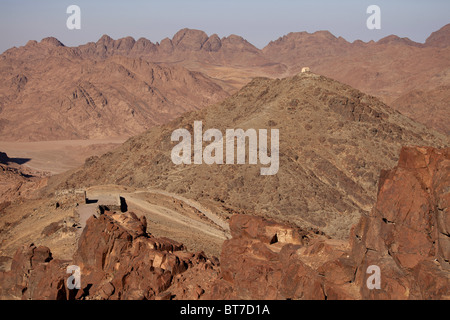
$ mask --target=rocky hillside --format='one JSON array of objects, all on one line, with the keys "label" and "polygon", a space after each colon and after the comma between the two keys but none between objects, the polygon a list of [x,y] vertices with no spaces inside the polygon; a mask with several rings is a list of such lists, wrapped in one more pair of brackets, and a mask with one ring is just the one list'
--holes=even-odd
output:
[{"label": "rocky hillside", "polygon": [[351,43],[326,31],[312,33],[294,32],[279,38],[260,50],[238,35],[220,38],[215,34],[209,36],[201,30],[182,29],[173,36],[156,43],[144,38],[136,40],[130,37],[115,40],[105,35],[97,41],[74,47],[66,47],[55,38],[45,38],[41,42],[31,41],[23,47],[9,49],[0,56],[0,139],[5,140],[46,140],[108,137],[120,135],[130,136],[142,132],[153,125],[165,123],[186,111],[194,110],[222,100],[227,94],[236,92],[255,77],[282,78],[295,75],[306,65],[317,73],[335,79],[376,97],[415,120],[447,134],[450,130],[447,120],[450,116],[448,101],[449,72],[450,68],[449,24],[430,35],[424,44],[392,35],[378,41],[363,42],[358,40]]},{"label": "rocky hillside", "polygon": [[71,48],[66,47],[54,38],[46,38],[39,43],[30,41],[26,46],[9,50],[0,56],[0,125],[0,136],[2,140],[26,140],[30,141],[72,139],[85,139],[130,136],[140,133],[153,126],[161,124],[173,119],[187,111],[196,110],[212,103],[220,101],[229,95],[221,88],[219,81],[210,78],[198,72],[190,71],[180,66],[168,66],[158,65],[141,59],[116,56],[101,60],[87,59]]},{"label": "rocky hillside", "polygon": [[[146,232],[146,218],[139,218],[132,213],[106,213],[98,218],[90,217],[80,239],[78,248],[71,261],[63,261],[53,257],[49,248],[43,246],[27,245],[17,251],[12,261],[10,271],[0,272],[0,298],[17,299],[215,299],[393,299],[450,299],[450,249],[448,203],[450,149],[437,149],[425,147],[402,148],[398,165],[382,174],[376,203],[370,213],[363,216],[352,230],[349,241],[331,239],[314,229],[302,229],[249,215],[234,215],[230,221],[231,239],[224,242],[220,259],[183,251],[183,245],[168,239],[156,238]],[[69,264],[80,266],[81,286],[79,290],[68,290],[66,269]],[[370,289],[367,284],[369,266],[377,266],[382,280],[379,287]]]},{"label": "rocky hillside", "polygon": [[[47,192],[93,185],[112,184],[140,187],[154,187],[199,201],[223,214],[230,212],[253,213],[283,221],[291,222],[303,227],[316,227],[328,234],[339,237],[346,237],[352,224],[359,220],[360,214],[369,212],[375,200],[380,170],[395,166],[401,146],[409,145],[447,146],[447,138],[428,129],[395,111],[377,99],[336,81],[311,73],[305,73],[280,80],[257,78],[231,97],[220,103],[197,112],[192,112],[161,127],[151,129],[144,134],[130,139],[119,148],[98,158],[90,158],[82,168],[51,178]],[[228,129],[279,129],[279,172],[274,175],[264,176],[260,175],[261,164],[224,165],[208,164],[175,165],[171,159],[171,152],[176,143],[171,141],[172,132],[179,128],[186,128],[192,135],[194,121],[203,121],[203,131],[215,127],[223,133]]]},{"label": "rocky hillside", "polygon": [[12,159],[9,158],[6,153],[0,152],[0,213],[3,207],[7,206],[10,202],[20,197],[24,198],[31,197],[37,189],[41,188],[46,185],[47,180],[46,173],[34,171],[17,163]]},{"label": "rocky hillside", "polygon": [[[448,90],[438,90],[439,87],[450,85],[449,73],[450,69],[450,24],[431,34],[424,44],[414,42],[407,38],[400,38],[394,35],[383,38],[377,42],[371,41],[367,43],[358,40],[351,43],[341,37],[337,38],[328,31],[321,31],[310,34],[306,32],[293,32],[270,43],[262,50],[265,56],[274,62],[281,63],[289,67],[289,73],[299,72],[303,66],[309,66],[311,70],[350,85],[366,93],[376,96],[386,103],[417,121],[448,134],[450,130],[447,120],[450,116],[450,108],[448,104]],[[418,91],[426,93],[417,99]]]},{"label": "rocky hillside", "polygon": [[[72,299],[126,299],[130,300],[164,298],[167,294],[161,295],[172,283],[176,276],[190,268],[205,269],[211,268],[217,263],[217,259],[209,260],[203,253],[191,254],[185,251],[182,244],[166,238],[156,238],[146,232],[146,218],[140,219],[133,213],[117,214],[106,213],[98,218],[91,217],[79,241],[79,246],[74,256],[74,260],[70,264],[80,266],[82,277],[82,290],[68,290],[65,279],[67,275],[66,270],[70,262],[54,259],[51,252],[47,247],[31,245],[25,246],[17,251],[11,262],[11,272],[0,272],[0,299],[37,299],[41,300]],[[114,280],[109,279],[113,274]]]}]

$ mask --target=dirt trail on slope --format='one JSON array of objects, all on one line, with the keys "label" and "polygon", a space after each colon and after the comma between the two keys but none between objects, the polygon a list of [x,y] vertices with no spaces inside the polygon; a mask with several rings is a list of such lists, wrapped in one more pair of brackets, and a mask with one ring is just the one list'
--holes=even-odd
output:
[{"label": "dirt trail on slope", "polygon": [[149,187],[148,192],[161,194],[182,201],[192,207],[196,209],[202,213],[209,219],[217,225],[228,232],[229,232],[229,224],[208,209],[203,206],[199,203],[191,199],[186,198],[179,195],[162,190],[154,189],[150,189]]},{"label": "dirt trail on slope", "polygon": [[139,194],[126,194],[127,203],[132,206],[134,205],[151,214],[159,215],[178,224],[182,225],[188,228],[192,228],[211,236],[214,237],[225,240],[226,238],[225,232],[224,232],[205,223],[200,222],[193,219],[189,217],[167,208],[163,206],[153,204],[149,202],[144,199],[140,199]]},{"label": "dirt trail on slope", "polygon": [[[148,224],[148,231],[154,235],[160,237],[167,237],[183,243],[190,250],[204,251],[209,254],[214,255],[219,255],[223,241],[230,238],[228,223],[212,212],[197,202],[162,190],[152,189],[135,189],[112,185],[106,186],[97,186],[91,187],[86,190],[88,198],[93,200],[104,197],[121,197],[125,199],[129,211],[133,211],[140,216],[142,215],[146,216]],[[79,213],[81,218],[86,219],[86,214]],[[91,211],[95,212],[94,205]],[[100,200],[96,205],[101,205]]]}]

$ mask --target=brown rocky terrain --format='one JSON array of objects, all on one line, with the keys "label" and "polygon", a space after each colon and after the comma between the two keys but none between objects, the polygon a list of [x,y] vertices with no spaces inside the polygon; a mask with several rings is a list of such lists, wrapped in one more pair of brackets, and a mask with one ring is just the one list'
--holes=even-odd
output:
[{"label": "brown rocky terrain", "polygon": [[275,78],[295,75],[305,66],[309,66],[312,71],[335,79],[376,97],[417,121],[445,133],[450,133],[447,120],[450,116],[448,97],[450,58],[449,36],[450,26],[446,25],[431,35],[423,44],[393,35],[377,41],[363,42],[358,40],[351,43],[326,31],[319,31],[312,34],[305,32],[294,32],[273,41],[261,50],[237,35],[220,38],[215,34],[209,36],[201,30],[184,29],[156,44],[144,38],[136,40],[130,37],[114,40],[105,34],[98,41],[75,47],[66,47],[55,38],[45,38],[41,42],[31,41],[24,47],[8,49],[0,58],[0,139],[32,141],[46,140],[100,138],[137,134],[154,125],[165,123],[186,111],[191,111],[221,100],[229,93],[233,93],[258,76]]},{"label": "brown rocky terrain", "polygon": [[35,191],[45,186],[47,181],[48,174],[47,173],[29,169],[28,167],[18,164],[15,159],[10,159],[6,153],[0,152],[0,212],[6,206],[19,197],[26,198],[36,196]]},{"label": "brown rocky terrain", "polygon": [[[344,238],[348,236],[350,228],[359,218],[360,214],[369,212],[376,198],[378,176],[381,170],[395,165],[401,147],[405,145],[427,145],[439,147],[448,145],[447,137],[432,131],[395,111],[377,99],[336,81],[311,73],[304,73],[280,80],[257,78],[231,97],[220,103],[197,112],[193,112],[162,126],[130,139],[117,149],[102,156],[92,159],[80,168],[52,178],[46,192],[105,184],[113,184],[143,188],[148,187],[160,189],[198,201],[227,218],[230,212],[253,213],[281,221],[294,223],[302,227],[316,227],[330,235]],[[221,165],[175,165],[171,159],[171,152],[176,143],[171,141],[171,134],[177,128],[187,128],[192,134],[194,121],[203,121],[203,131],[214,127],[224,133],[226,129],[275,128],[280,132],[279,154],[280,162],[278,174],[263,177],[260,173],[261,164]]]},{"label": "brown rocky terrain", "polygon": [[[348,42],[327,32],[292,33],[259,50],[239,36],[222,37],[184,28],[171,39],[154,44],[147,40],[127,38],[114,40],[105,35],[97,42],[70,49],[53,37],[8,50],[0,58],[0,140],[38,140],[59,139],[61,143],[45,141],[56,149],[21,152],[24,145],[8,145],[18,152],[11,158],[0,152],[0,299],[450,299],[448,196],[449,177],[448,120],[449,25],[432,34],[424,44],[391,35],[377,42]],[[217,127],[224,134],[226,129],[279,129],[279,173],[266,177],[259,173],[264,164],[222,165],[193,164],[175,165],[171,159],[171,132],[183,127],[192,134],[194,121],[202,121],[204,130]],[[66,267],[71,263],[82,267],[82,290],[68,290]],[[368,265],[380,266],[382,289],[369,290],[366,285]],[[129,212],[113,213],[101,202],[104,198],[126,200]],[[54,174],[83,163],[80,167],[50,178],[36,169],[52,169]],[[73,140],[67,146],[62,139],[91,139],[77,146]],[[118,140],[142,132],[114,150]],[[296,74],[306,64],[315,72]],[[292,77],[275,79],[254,76],[280,77],[291,73]],[[113,137],[98,144],[96,138]]]},{"label": "brown rocky terrain", "polygon": [[[204,31],[186,28],[177,32],[172,39],[166,38],[159,43],[155,44],[145,38],[141,38],[137,41],[130,37],[114,40],[106,35],[102,36],[96,43],[89,43],[72,49],[78,54],[86,58],[104,58],[116,55],[120,55],[134,57],[145,57],[156,63],[181,63],[186,65],[203,64],[210,64],[234,67],[241,67],[245,66],[252,67],[269,66],[274,64],[264,56],[260,50],[241,37],[236,35],[231,35],[221,39],[215,34],[208,36]],[[276,72],[283,71],[283,66],[271,66],[280,68]]]},{"label": "brown rocky terrain", "polygon": [[450,24],[447,24],[439,30],[435,32],[434,32],[426,39],[425,46],[432,47],[437,47],[444,48],[450,46]]},{"label": "brown rocky terrain", "polygon": [[103,59],[110,56],[119,55],[145,59],[152,62],[184,66],[190,70],[200,71],[214,78],[226,81],[222,84],[229,92],[239,89],[256,76],[281,75],[288,69],[285,65],[273,62],[264,56],[263,52],[241,37],[236,35],[220,38],[215,34],[208,36],[204,31],[186,28],[177,32],[171,39],[165,38],[161,42],[153,43],[147,39],[141,38],[136,41],[131,37],[114,40],[105,34],[95,43],[89,43],[73,49],[77,55],[90,59]]},{"label": "brown rocky terrain", "polygon": [[77,243],[89,217],[100,213],[106,210],[118,210],[119,206],[114,204],[121,196],[125,201],[124,211],[132,211],[140,217],[145,217],[147,224],[147,230],[155,237],[167,237],[175,241],[183,243],[185,248],[191,251],[203,251],[210,256],[219,256],[223,241],[229,237],[228,223],[217,216],[214,212],[195,201],[161,190],[151,189],[140,189],[120,186],[107,185],[77,190],[61,190],[53,197],[43,197],[37,192],[30,193],[30,197],[23,194],[2,204],[0,208],[0,270],[10,270],[13,255],[22,245],[31,243],[52,248],[53,254],[61,259],[70,260],[77,248]]},{"label": "brown rocky terrain", "polygon": [[[19,249],[12,259],[11,266],[11,271],[0,273],[0,297],[4,299],[145,299],[162,299],[171,298],[165,294],[161,295],[171,284],[175,277],[190,268],[198,270],[211,269],[219,263],[217,258],[208,259],[202,252],[194,254],[185,251],[182,244],[166,238],[156,238],[146,232],[146,219],[137,217],[134,213],[114,214],[106,212],[98,218],[90,217],[81,237],[73,261],[54,259],[48,247],[31,245]],[[83,285],[82,290],[69,291],[65,282],[66,274],[66,269],[69,264],[75,264],[81,268],[83,276]]]},{"label": "brown rocky terrain", "polygon": [[[183,250],[183,245],[168,239],[156,238],[146,232],[146,219],[131,213],[107,213],[89,219],[72,260],[63,261],[53,257],[49,248],[32,244],[18,249],[12,260],[10,271],[0,273],[0,297],[11,299],[282,299],[450,299],[450,246],[448,222],[450,150],[425,147],[402,148],[398,164],[394,169],[381,173],[377,201],[370,214],[362,216],[358,224],[353,227],[349,241],[335,240],[313,229],[301,229],[250,215],[234,215],[230,221],[231,239],[224,242],[220,259],[207,257],[202,253],[193,254]],[[81,289],[68,290],[66,267],[71,264],[79,265],[81,272]],[[367,285],[367,268],[370,264],[380,267],[381,280],[380,288],[369,289]]]},{"label": "brown rocky terrain", "polygon": [[[309,66],[314,71],[347,84],[364,92],[376,96],[386,103],[416,120],[430,127],[448,134],[450,130],[447,123],[450,116],[447,95],[448,90],[442,91],[437,88],[449,85],[450,51],[450,24],[431,34],[424,44],[393,35],[384,38],[376,42],[372,41],[366,43],[358,40],[351,43],[341,37],[337,38],[328,31],[319,31],[312,34],[305,32],[294,32],[271,42],[261,50],[256,48],[240,37],[234,35],[220,39],[215,35],[207,36],[202,30],[182,29],[171,39],[167,38],[156,44],[142,38],[137,41],[129,37],[117,40],[104,36],[96,43],[91,43],[79,47],[80,55],[92,57],[105,57],[118,54],[135,57],[139,56],[152,61],[183,65],[189,69],[203,72],[212,77],[226,81],[233,89],[238,89],[256,76],[283,77],[296,74],[305,66]],[[403,98],[414,94],[417,90],[426,91],[414,104],[404,102]]]},{"label": "brown rocky terrain", "polygon": [[118,146],[126,140],[126,138],[113,138],[109,139],[71,140],[37,141],[0,141],[0,149],[17,158],[28,159],[24,166],[35,171],[47,172],[50,174],[57,174],[81,166],[87,158],[94,156],[98,156],[110,151]]},{"label": "brown rocky terrain", "polygon": [[221,100],[228,95],[222,88],[217,81],[197,72],[191,71],[179,66],[169,66],[157,65],[141,59],[116,56],[100,60],[82,58],[78,52],[64,46],[54,38],[47,38],[39,42],[30,42],[24,47],[10,49],[0,56],[0,139],[34,141],[70,139],[93,139],[129,136],[142,132],[154,125],[162,124],[180,115],[186,111],[194,110]]},{"label": "brown rocky terrain", "polygon": [[[448,89],[444,88],[449,85],[450,55],[450,24],[431,34],[424,44],[414,42],[406,38],[400,38],[394,35],[386,37],[376,42],[372,41],[366,43],[358,40],[350,43],[341,37],[337,38],[328,31],[319,31],[312,34],[305,32],[294,32],[280,38],[268,44],[262,51],[267,58],[273,61],[287,65],[291,74],[299,72],[303,66],[309,66],[311,70],[318,73],[345,83],[366,93],[376,96],[386,103],[417,121],[448,134],[450,130],[448,123],[450,116],[450,108],[448,102]],[[419,95],[420,99],[414,99]]]},{"label": "brown rocky terrain", "polygon": [[[377,201],[370,214],[362,216],[358,224],[353,227],[349,242],[340,241],[247,216],[234,216],[230,222],[233,239],[226,241],[222,249],[220,271],[221,277],[207,287],[205,298],[218,299],[385,299],[393,300],[414,299],[450,299],[450,239],[448,229],[450,149],[437,149],[422,147],[402,148],[397,168],[382,172]],[[379,266],[381,275],[381,285],[379,289],[369,289],[366,283],[369,276],[367,270],[370,265]]]},{"label": "brown rocky terrain", "polygon": [[10,270],[12,259],[16,250],[25,244],[38,243],[42,246],[51,247],[54,255],[62,259],[70,260],[76,249],[80,233],[79,222],[79,218],[75,211],[77,207],[76,198],[47,198],[43,199],[36,197],[31,197],[31,200],[21,197],[6,203],[0,210],[0,270]]},{"label": "brown rocky terrain", "polygon": [[[303,66],[309,66],[316,72],[350,85],[366,93],[377,96],[384,102],[404,111],[414,119],[438,130],[449,133],[446,119],[450,116],[446,96],[435,91],[427,100],[425,96],[417,104],[405,106],[401,98],[417,90],[434,91],[437,87],[449,84],[448,71],[450,67],[449,52],[450,24],[431,34],[424,44],[393,35],[384,38],[376,42],[372,41],[366,43],[358,40],[351,43],[341,37],[337,38],[328,31],[319,31],[312,34],[305,32],[293,32],[270,43],[261,51],[239,36],[233,35],[221,39],[215,34],[208,37],[202,30],[182,29],[172,37],[155,44],[143,38],[136,41],[130,37],[114,40],[105,35],[96,43],[90,43],[76,48],[83,57],[100,58],[116,55],[143,57],[150,61],[182,65],[189,69],[204,72],[212,77],[227,81],[233,88],[238,89],[256,76],[283,77],[298,73]],[[425,115],[430,108],[439,110],[438,114],[428,112],[434,116]]]}]

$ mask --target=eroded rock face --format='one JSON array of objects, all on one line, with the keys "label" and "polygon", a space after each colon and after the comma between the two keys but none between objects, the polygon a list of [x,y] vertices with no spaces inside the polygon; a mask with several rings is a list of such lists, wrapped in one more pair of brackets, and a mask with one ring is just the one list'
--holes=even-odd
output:
[{"label": "eroded rock face", "polygon": [[[339,286],[339,291],[354,279],[356,265],[348,256],[349,247],[346,241],[333,240],[314,230],[304,230],[280,224],[257,217],[242,215],[234,215],[230,222],[230,228],[233,238],[224,242],[220,259],[221,263],[220,276],[206,293],[205,298],[212,299],[327,299],[327,289]],[[345,295],[340,293],[339,298],[360,298],[356,289],[351,290],[345,290]]]},{"label": "eroded rock face", "polygon": [[450,252],[449,221],[450,152],[449,148],[439,150],[434,148],[404,147],[401,152],[398,166],[392,170],[381,173],[377,203],[369,215],[362,217],[359,223],[352,231],[350,239],[352,247],[352,255],[359,265],[356,282],[364,283],[366,266],[373,264],[380,266],[382,274],[382,290],[368,290],[364,287],[363,298],[390,299],[394,298],[407,299],[429,299],[450,298],[450,273],[449,256]]},{"label": "eroded rock face", "polygon": [[[235,215],[229,223],[233,239],[224,242],[221,258],[221,274],[204,297],[215,299],[423,299],[450,299],[449,248],[449,217],[448,213],[450,177],[450,149],[441,149],[414,147],[403,147],[397,168],[381,173],[377,203],[368,216],[363,216],[358,224],[352,230],[349,243],[326,238],[325,236],[284,226],[255,217]],[[367,282],[369,276],[368,267],[374,265],[380,268],[380,289],[368,289]],[[279,232],[295,235],[284,242],[276,242]]]},{"label": "eroded rock face", "polygon": [[[248,215],[234,215],[230,221],[231,239],[224,242],[220,259],[209,259],[202,253],[193,254],[185,251],[182,244],[163,238],[155,238],[146,232],[146,220],[131,213],[119,214],[108,213],[89,219],[79,242],[79,247],[71,263],[80,266],[82,277],[82,290],[67,290],[65,269],[69,263],[52,259],[49,248],[32,246],[19,249],[12,262],[12,271],[0,273],[0,298],[25,299],[450,299],[449,234],[450,225],[448,215],[450,176],[450,148],[440,149],[425,147],[403,147],[397,167],[381,174],[377,201],[372,211],[352,228],[349,241],[332,239],[315,229],[306,230]],[[367,283],[370,275],[367,271],[369,266],[378,266],[380,271],[380,288],[369,289]]]},{"label": "eroded rock face", "polygon": [[[92,217],[88,220],[79,242],[79,246],[71,262],[67,261],[53,260],[49,249],[45,247],[37,247],[33,245],[18,250],[12,262],[11,271],[5,272],[0,272],[0,298],[7,299],[144,299],[172,298],[170,292],[160,295],[172,285],[174,277],[194,266],[200,266],[204,269],[211,269],[215,267],[215,263],[207,258],[203,253],[189,253],[183,250],[185,246],[172,240],[164,238],[156,238],[146,233],[146,218],[139,219],[134,213],[119,214],[107,212],[98,218]],[[68,290],[67,279],[71,276],[65,272],[70,264],[80,267],[81,277],[81,289]]]},{"label": "eroded rock face", "polygon": [[65,298],[67,295],[64,285],[65,275],[65,268],[67,262],[53,259],[50,250],[46,247],[41,246],[37,247],[33,244],[18,249],[12,261],[10,272],[0,272],[0,299],[42,299],[53,300]]}]

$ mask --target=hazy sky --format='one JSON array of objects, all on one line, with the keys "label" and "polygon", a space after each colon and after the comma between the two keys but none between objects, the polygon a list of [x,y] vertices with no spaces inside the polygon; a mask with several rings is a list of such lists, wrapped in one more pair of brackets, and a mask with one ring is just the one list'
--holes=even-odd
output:
[{"label": "hazy sky", "polygon": [[[204,30],[208,35],[216,33],[221,37],[233,34],[240,35],[259,48],[289,32],[327,30],[350,41],[360,39],[364,41],[377,40],[387,35],[394,34],[420,42],[424,42],[431,32],[435,31],[450,22],[450,0],[430,0],[426,1],[410,0],[304,0],[280,0],[276,1],[260,0],[228,0],[224,1],[206,0],[175,0],[155,1],[133,0],[126,1],[102,0],[98,1],[76,0],[0,0],[0,52],[14,46],[25,45],[28,40],[39,40],[48,36],[54,36],[66,45],[73,46],[97,40],[105,33],[115,39],[131,35],[136,39],[144,37],[156,43],[166,37],[171,38],[180,29],[185,27]],[[374,4],[381,8],[381,30],[368,30],[365,22],[369,16],[366,12],[367,7]],[[81,30],[67,30],[66,21],[69,16],[66,12],[67,7],[74,4],[81,8]]]}]

